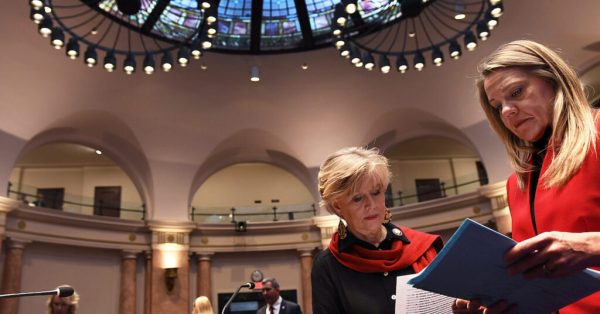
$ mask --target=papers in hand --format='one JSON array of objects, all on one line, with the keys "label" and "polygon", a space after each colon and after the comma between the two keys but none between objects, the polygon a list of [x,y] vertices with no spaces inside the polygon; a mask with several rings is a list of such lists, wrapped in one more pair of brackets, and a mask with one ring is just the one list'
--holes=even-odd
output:
[{"label": "papers in hand", "polygon": [[549,313],[565,306],[595,292],[600,290],[599,272],[587,269],[572,276],[554,279],[541,279],[527,280],[521,275],[509,276],[506,271],[507,265],[503,259],[504,253],[515,245],[515,241],[470,219],[466,219],[431,264],[424,270],[408,282],[418,288],[462,299],[480,299],[483,305],[489,306],[501,300],[506,300],[510,303],[518,304],[519,313]]},{"label": "papers in hand", "polygon": [[397,276],[396,295],[396,301],[395,314],[452,314],[452,309],[451,308],[455,298],[450,297],[419,289],[413,287],[406,282],[419,274],[412,274],[414,275]]}]

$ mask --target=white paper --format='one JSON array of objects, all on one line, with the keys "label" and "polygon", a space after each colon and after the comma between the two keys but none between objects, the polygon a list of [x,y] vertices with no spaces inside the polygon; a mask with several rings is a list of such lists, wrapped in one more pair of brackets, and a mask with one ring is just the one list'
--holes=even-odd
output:
[{"label": "white paper", "polygon": [[408,280],[416,276],[418,274],[413,274],[415,275],[397,276],[396,299],[396,303],[395,314],[452,314],[451,306],[455,299],[453,298],[427,291],[415,288],[408,284]]}]

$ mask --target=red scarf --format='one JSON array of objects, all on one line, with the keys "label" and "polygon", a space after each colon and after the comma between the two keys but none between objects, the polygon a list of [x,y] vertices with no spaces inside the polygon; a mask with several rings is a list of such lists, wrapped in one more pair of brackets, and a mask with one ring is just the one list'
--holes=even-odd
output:
[{"label": "red scarf", "polygon": [[353,270],[365,273],[387,272],[406,268],[412,266],[416,274],[427,266],[434,258],[437,254],[436,248],[441,248],[443,244],[440,236],[433,235],[403,227],[401,229],[410,241],[407,245],[402,240],[394,241],[390,250],[371,250],[355,244],[345,251],[339,251],[339,239],[337,231],[334,233],[329,245],[329,249],[335,258],[343,265]]}]

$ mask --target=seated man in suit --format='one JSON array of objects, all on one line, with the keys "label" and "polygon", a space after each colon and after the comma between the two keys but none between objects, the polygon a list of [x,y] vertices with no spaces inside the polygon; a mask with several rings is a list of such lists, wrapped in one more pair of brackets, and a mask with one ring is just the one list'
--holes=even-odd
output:
[{"label": "seated man in suit", "polygon": [[262,282],[262,293],[264,298],[267,304],[261,308],[257,312],[257,314],[302,314],[300,306],[294,302],[283,300],[280,295],[279,284],[275,278],[265,278]]}]

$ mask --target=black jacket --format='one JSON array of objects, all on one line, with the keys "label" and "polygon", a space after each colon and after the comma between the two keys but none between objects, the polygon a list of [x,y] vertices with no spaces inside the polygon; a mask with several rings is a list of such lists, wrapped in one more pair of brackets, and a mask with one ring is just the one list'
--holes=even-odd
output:
[{"label": "black jacket", "polygon": [[[299,305],[293,302],[282,299],[281,307],[279,313],[280,314],[303,314]],[[266,314],[268,305],[266,305],[262,307],[257,311],[257,314]]]}]

